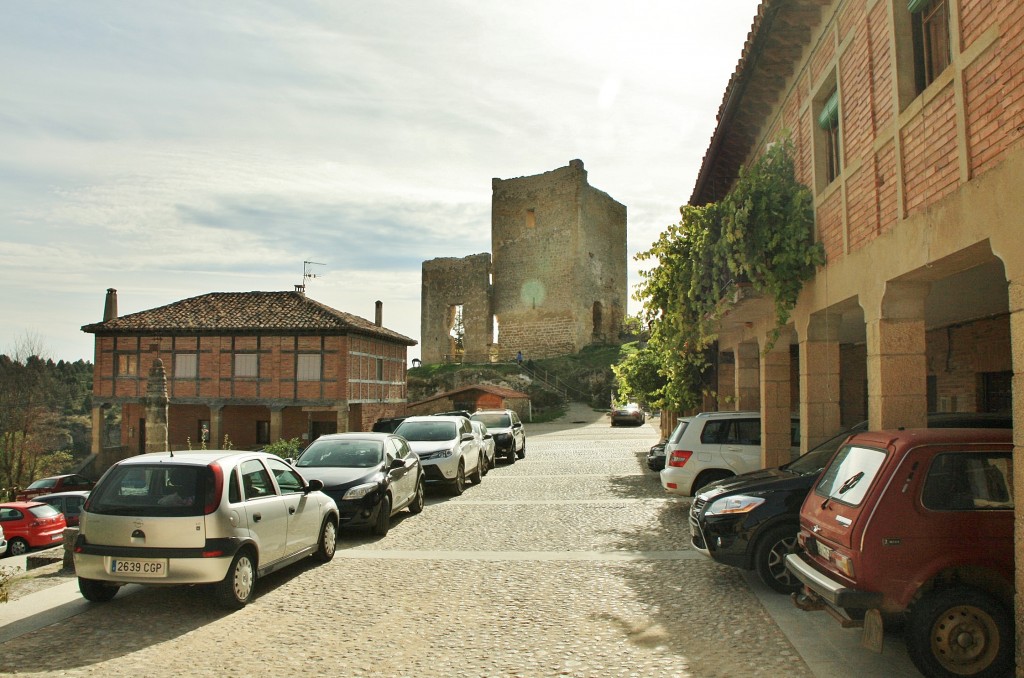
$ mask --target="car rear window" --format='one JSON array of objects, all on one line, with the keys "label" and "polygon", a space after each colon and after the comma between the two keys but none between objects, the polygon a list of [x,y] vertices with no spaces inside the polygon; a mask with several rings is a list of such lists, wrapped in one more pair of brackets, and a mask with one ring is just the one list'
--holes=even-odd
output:
[{"label": "car rear window", "polygon": [[212,470],[205,466],[162,464],[128,464],[113,467],[92,492],[86,506],[86,512],[113,515],[158,516],[198,516],[204,514],[204,504],[211,502],[215,485]]},{"label": "car rear window", "polygon": [[60,513],[54,507],[48,504],[41,504],[43,505],[29,507],[28,511],[38,518],[50,518]]},{"label": "car rear window", "polygon": [[57,482],[57,478],[47,478],[32,482],[26,489],[30,490],[35,489],[51,488],[55,487]]},{"label": "car rear window", "polygon": [[417,441],[448,441],[456,438],[456,428],[454,422],[442,421],[420,421],[412,422],[407,420],[402,423],[395,432],[408,440]]},{"label": "car rear window", "polygon": [[511,426],[511,421],[509,415],[502,413],[492,413],[488,414],[474,414],[471,419],[484,423],[486,426],[500,428],[502,427],[507,428]]},{"label": "car rear window", "polygon": [[1010,453],[992,451],[987,453],[971,452],[937,454],[929,469],[922,495],[922,503],[927,508],[940,511],[990,510],[1014,510],[1014,501],[1012,493],[1013,466]]},{"label": "car rear window", "polygon": [[882,450],[846,444],[840,451],[823,473],[816,487],[817,494],[850,506],[859,506],[886,457],[886,453]]},{"label": "car rear window", "polygon": [[680,441],[689,423],[689,418],[684,420],[679,420],[675,428],[668,439],[666,444],[674,444]]}]

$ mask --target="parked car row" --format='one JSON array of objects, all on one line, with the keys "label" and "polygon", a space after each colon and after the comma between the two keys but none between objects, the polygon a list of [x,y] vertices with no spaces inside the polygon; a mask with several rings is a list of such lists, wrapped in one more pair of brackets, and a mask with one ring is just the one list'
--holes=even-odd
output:
[{"label": "parked car row", "polygon": [[[88,601],[109,601],[123,584],[210,584],[223,606],[238,609],[250,601],[258,578],[310,556],[324,563],[333,559],[339,528],[368,527],[375,535],[387,535],[394,514],[405,509],[416,515],[424,510],[426,482],[442,483],[452,494],[461,494],[467,482],[479,483],[494,461],[493,437],[486,427],[463,416],[406,417],[393,432],[325,434],[308,445],[294,461],[263,452],[211,451],[151,453],[125,459],[112,466],[98,482],[80,514],[80,531],[73,548],[80,591]],[[520,422],[515,429],[525,451],[525,435]]]},{"label": "parked car row", "polygon": [[929,415],[929,429],[868,432],[866,422],[841,433],[789,464],[726,478],[698,489],[688,512],[693,548],[721,563],[752,570],[773,590],[794,595],[797,606],[807,610],[828,609],[847,626],[864,625],[866,644],[880,647],[883,623],[905,618],[909,656],[926,676],[1006,675],[1013,663],[1013,572],[1012,419],[1006,415],[958,414]]}]

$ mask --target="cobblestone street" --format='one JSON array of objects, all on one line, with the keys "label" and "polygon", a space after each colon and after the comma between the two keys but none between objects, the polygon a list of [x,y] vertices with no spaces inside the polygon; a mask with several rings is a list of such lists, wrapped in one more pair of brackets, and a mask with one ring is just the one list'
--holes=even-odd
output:
[{"label": "cobblestone street", "polygon": [[422,516],[401,515],[385,538],[377,539],[363,532],[342,535],[337,556],[329,565],[301,564],[260,580],[255,601],[231,615],[218,608],[203,588],[138,589],[52,625],[0,644],[0,672],[48,675],[167,676],[343,675],[348,676],[811,676],[811,672],[750,589],[740,571],[716,565],[688,549],[686,502],[666,498],[655,475],[646,470],[642,455],[658,438],[656,427],[614,428],[599,414],[577,407],[563,425],[528,425],[527,457],[513,465],[502,464],[456,499],[432,490]]}]

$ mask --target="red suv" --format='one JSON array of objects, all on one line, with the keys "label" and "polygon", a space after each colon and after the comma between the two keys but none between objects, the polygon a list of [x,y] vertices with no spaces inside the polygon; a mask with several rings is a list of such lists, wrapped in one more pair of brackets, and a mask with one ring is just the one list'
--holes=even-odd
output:
[{"label": "red suv", "polygon": [[802,582],[804,591],[794,594],[794,602],[804,610],[826,609],[844,625],[865,627],[865,645],[881,652],[883,619],[906,617],[906,639],[909,655],[919,670],[927,676],[1008,676],[1014,668],[1014,526],[1012,431],[988,429],[921,429],[861,433],[850,438],[836,453],[803,504],[800,516],[799,552],[786,556],[786,567]]}]

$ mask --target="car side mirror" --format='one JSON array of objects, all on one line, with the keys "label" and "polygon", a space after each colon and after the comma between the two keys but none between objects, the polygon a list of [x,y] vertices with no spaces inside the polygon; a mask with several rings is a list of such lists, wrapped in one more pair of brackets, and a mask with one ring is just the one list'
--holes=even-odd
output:
[{"label": "car side mirror", "polygon": [[404,468],[404,461],[398,458],[393,458],[388,466],[388,470],[394,470]]},{"label": "car side mirror", "polygon": [[522,423],[520,422],[516,422],[518,423],[513,424],[512,428],[516,429],[521,428],[522,428]]},{"label": "car side mirror", "polygon": [[482,437],[486,440],[494,438],[493,437],[492,435],[488,433],[489,434],[486,434]]},{"label": "car side mirror", "polygon": [[461,441],[470,441],[474,440],[474,435],[471,433],[463,433],[461,436]]},{"label": "car side mirror", "polygon": [[305,489],[306,493],[323,490],[324,484],[321,480],[317,479],[312,479],[308,481]]}]

